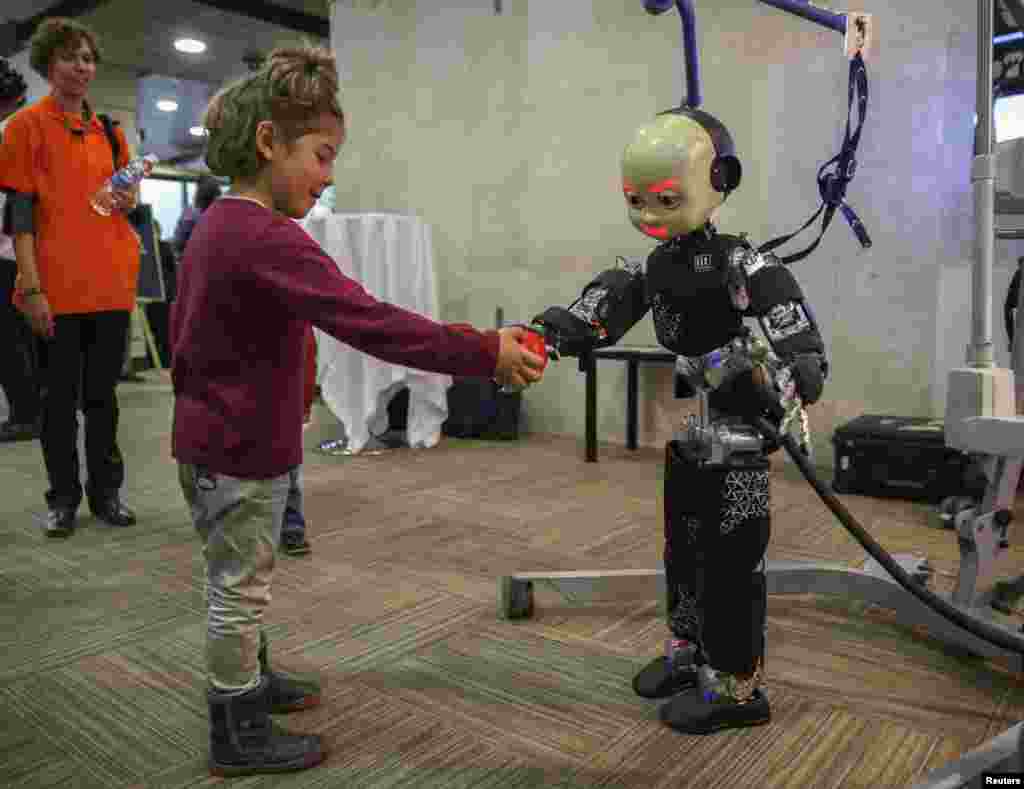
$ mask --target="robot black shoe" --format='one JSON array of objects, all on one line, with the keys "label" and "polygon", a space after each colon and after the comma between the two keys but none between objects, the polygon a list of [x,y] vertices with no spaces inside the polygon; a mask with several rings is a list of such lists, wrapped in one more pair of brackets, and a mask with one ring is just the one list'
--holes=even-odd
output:
[{"label": "robot black shoe", "polygon": [[663,655],[654,659],[643,668],[633,679],[633,689],[641,697],[653,699],[666,698],[697,686],[698,682],[698,672],[695,666],[691,665],[675,668],[671,667],[667,658]]}]

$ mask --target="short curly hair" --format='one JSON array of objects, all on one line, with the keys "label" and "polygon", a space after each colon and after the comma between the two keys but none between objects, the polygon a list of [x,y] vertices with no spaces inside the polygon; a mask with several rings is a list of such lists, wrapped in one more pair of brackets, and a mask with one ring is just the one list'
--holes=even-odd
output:
[{"label": "short curly hair", "polygon": [[214,174],[231,178],[255,176],[264,163],[256,149],[255,136],[258,123],[270,121],[281,130],[286,141],[291,142],[314,130],[317,119],[325,112],[335,116],[344,126],[345,118],[338,98],[339,82],[335,59],[329,50],[319,47],[274,49],[257,70],[222,89],[211,99],[202,122],[208,133],[206,163]]},{"label": "short curly hair", "polygon": [[96,35],[86,26],[72,19],[61,17],[53,17],[40,22],[29,42],[29,63],[33,70],[44,78],[49,79],[49,70],[55,55],[62,52],[71,51],[80,46],[81,42],[85,41],[93,52],[96,64],[102,61],[102,55]]}]

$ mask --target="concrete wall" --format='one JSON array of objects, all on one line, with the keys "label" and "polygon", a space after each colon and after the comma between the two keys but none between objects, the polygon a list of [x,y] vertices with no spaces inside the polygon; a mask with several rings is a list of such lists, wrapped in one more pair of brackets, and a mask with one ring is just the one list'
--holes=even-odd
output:
[{"label": "concrete wall", "polygon": [[[332,40],[344,70],[343,103],[350,115],[350,137],[337,170],[339,211],[395,210],[418,213],[433,225],[444,318],[490,325],[497,304],[510,316],[528,318],[548,305],[569,303],[593,274],[612,264],[617,254],[643,254],[653,246],[628,225],[619,185],[619,156],[636,126],[680,100],[683,91],[679,23],[675,12],[651,18],[637,2],[506,0],[502,16],[481,0],[451,0],[443,5],[413,0],[344,0],[332,12]],[[812,411],[820,459],[831,454],[827,439],[836,425],[865,412],[916,415],[942,414],[948,370],[964,363],[970,319],[969,268],[974,238],[970,180],[975,92],[976,5],[907,0],[897,5],[868,0],[857,7],[876,15],[879,42],[869,64],[871,103],[860,152],[860,169],[848,196],[875,241],[865,254],[839,217],[820,248],[795,269],[823,327],[834,371],[822,402]],[[727,232],[748,231],[757,243],[796,228],[817,207],[816,168],[837,152],[846,112],[847,67],[839,35],[750,0],[697,4],[704,105],[732,129],[745,167],[744,183],[724,207],[719,227]],[[579,435],[583,428],[583,382],[573,362],[564,362],[525,396],[531,430]],[[657,446],[670,434],[677,413],[667,369],[652,368],[641,375],[641,441]],[[625,374],[620,365],[603,363],[599,396],[601,437],[621,441],[624,429]],[[1022,242],[999,242],[994,284],[994,330],[1003,363],[1007,363],[999,309]],[[654,342],[648,318],[629,333],[624,342]]]},{"label": "concrete wall", "polygon": [[[619,186],[619,155],[637,126],[680,100],[684,88],[677,14],[649,17],[637,0],[505,0],[499,16],[489,0],[341,0],[332,11],[332,37],[343,73],[343,104],[349,116],[350,137],[337,166],[337,204],[340,211],[401,211],[419,214],[432,225],[443,318],[491,326],[497,305],[511,318],[526,319],[550,304],[569,304],[592,275],[613,264],[616,255],[644,255],[653,245],[629,226]],[[970,327],[970,263],[973,240],[970,178],[975,92],[976,5],[907,0],[896,5],[866,0],[859,7],[876,15],[879,43],[869,63],[871,104],[860,152],[860,169],[848,196],[874,238],[874,249],[864,254],[841,219],[837,219],[821,247],[795,269],[823,327],[834,370],[823,400],[812,412],[819,458],[827,460],[832,429],[860,413],[942,414],[948,370],[963,363]],[[838,35],[751,0],[697,1],[704,106],[732,129],[745,169],[744,183],[721,212],[721,230],[749,232],[756,243],[794,229],[817,207],[816,168],[837,151],[845,118],[847,68]],[[572,361],[565,361],[524,398],[530,430],[578,435],[583,431],[583,380]],[[658,446],[670,433],[679,413],[667,368],[651,367],[641,374],[641,441]],[[104,63],[91,92],[95,106],[119,117],[134,143],[134,72]],[[602,362],[599,406],[601,438],[623,440],[625,375],[620,364]],[[1001,322],[1001,300],[1024,242],[998,242],[994,282],[993,325],[999,362],[1008,364]],[[628,343],[655,342],[649,318],[624,339]],[[129,35],[131,31],[98,30],[103,37]]]}]

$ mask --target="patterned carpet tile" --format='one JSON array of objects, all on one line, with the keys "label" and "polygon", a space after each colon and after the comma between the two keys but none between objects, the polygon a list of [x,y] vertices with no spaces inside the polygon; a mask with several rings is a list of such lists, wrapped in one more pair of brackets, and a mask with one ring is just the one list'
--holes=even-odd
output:
[{"label": "patterned carpet tile", "polygon": [[20,789],[104,789],[110,785],[105,778],[92,772],[87,764],[62,747],[61,730],[36,724],[30,717],[26,717],[5,690],[0,691],[0,785]]},{"label": "patterned carpet tile", "polygon": [[804,789],[811,786],[838,787],[845,789],[875,789],[879,787],[905,787],[922,776],[929,756],[940,743],[948,739],[938,734],[920,732],[889,722],[868,720],[840,709],[829,709],[826,705],[815,704],[786,729],[785,738],[763,756],[762,766],[748,768],[747,775],[754,771],[760,773],[756,783],[737,779],[740,785],[769,787],[773,789]]},{"label": "patterned carpet tile", "polygon": [[[371,615],[353,615],[333,600],[307,609],[290,618],[280,617],[272,610],[267,620],[277,649],[301,659],[302,664],[312,671],[336,670],[344,675],[356,673],[397,659],[446,636],[464,626],[466,622],[480,618],[481,606],[454,595],[437,592],[405,594],[383,587],[371,601],[376,611]],[[372,588],[365,591],[372,596]]]},{"label": "patterned carpet tile", "polygon": [[0,605],[0,620],[17,621],[17,628],[5,629],[0,638],[0,681],[45,671],[67,664],[82,656],[105,651],[116,645],[132,642],[188,618],[187,610],[179,603],[161,595],[148,594],[141,585],[115,587],[77,582],[55,582],[49,589],[37,590],[31,595],[31,616],[25,616],[26,606],[24,600],[4,600]]},{"label": "patterned carpet tile", "polygon": [[4,690],[11,705],[41,730],[53,732],[55,741],[50,746],[81,763],[89,762],[88,772],[100,777],[108,788],[140,780],[151,772],[179,763],[185,754],[198,755],[205,746],[205,709],[200,716],[195,706],[183,707],[176,702],[176,696],[161,687],[158,672],[146,667],[146,682],[126,670],[130,665],[124,658],[112,661],[99,657],[90,657],[73,664],[8,685]]},{"label": "patterned carpet tile", "polygon": [[519,629],[495,626],[493,622],[479,621],[449,637],[385,667],[369,669],[359,676],[359,680],[449,720],[523,756],[547,754],[578,762],[600,751],[644,719],[647,713],[628,686],[633,664],[620,656],[603,654],[592,645],[558,643]]}]

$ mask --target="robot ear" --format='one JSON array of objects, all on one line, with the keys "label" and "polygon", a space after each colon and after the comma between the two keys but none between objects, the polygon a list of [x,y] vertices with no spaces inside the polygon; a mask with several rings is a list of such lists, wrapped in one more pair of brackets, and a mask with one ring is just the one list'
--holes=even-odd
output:
[{"label": "robot ear", "polygon": [[737,188],[741,180],[742,168],[739,159],[734,155],[717,156],[711,168],[711,184],[718,192],[730,192]]}]

